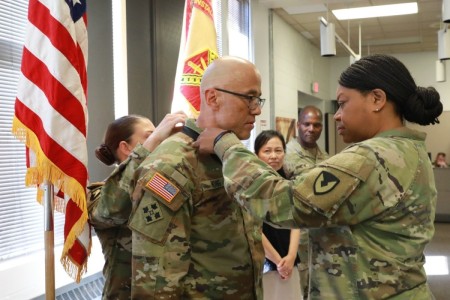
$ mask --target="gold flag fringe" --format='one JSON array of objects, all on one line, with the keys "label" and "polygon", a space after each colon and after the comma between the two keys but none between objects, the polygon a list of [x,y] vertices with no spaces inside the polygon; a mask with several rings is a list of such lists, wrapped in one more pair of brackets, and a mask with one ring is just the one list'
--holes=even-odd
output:
[{"label": "gold flag fringe", "polygon": [[[84,222],[84,213],[83,211],[83,217],[77,221],[77,225],[73,226],[64,244],[64,248],[61,256],[60,261],[63,266],[65,270],[69,275],[71,277],[78,283],[80,282],[82,276],[87,270],[87,260],[80,265],[75,261],[68,255],[68,251],[75,241],[76,237],[79,233],[76,236],[73,232],[79,225],[83,229],[87,221],[87,214]],[[85,249],[88,257],[91,252],[92,242],[92,238],[89,241],[88,249]]]},{"label": "gold flag fringe", "polygon": [[[25,185],[29,187],[43,184],[47,181],[52,184],[70,197],[82,211],[81,217],[74,225],[66,238],[61,258],[61,263],[68,274],[78,283],[87,269],[87,260],[81,265],[72,260],[68,255],[68,251],[72,246],[79,235],[81,234],[88,219],[86,199],[86,189],[78,181],[62,172],[60,168],[53,164],[43,152],[38,139],[35,133],[24,125],[20,120],[14,117],[11,131],[13,135],[35,153],[36,159],[36,166],[28,168],[25,178]],[[55,196],[55,210],[65,213],[65,201]],[[42,190],[38,190],[37,197],[37,201],[42,204],[43,194]],[[86,250],[88,257],[91,251],[92,240]]]}]

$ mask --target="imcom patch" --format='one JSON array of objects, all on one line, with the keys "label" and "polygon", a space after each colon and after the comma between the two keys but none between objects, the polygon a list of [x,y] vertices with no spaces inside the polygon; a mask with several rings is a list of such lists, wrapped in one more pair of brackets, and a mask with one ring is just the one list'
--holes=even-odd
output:
[{"label": "imcom patch", "polygon": [[321,195],[326,194],[332,191],[340,182],[340,180],[334,175],[333,174],[326,171],[322,171],[317,177],[314,182],[314,194],[317,195]]}]

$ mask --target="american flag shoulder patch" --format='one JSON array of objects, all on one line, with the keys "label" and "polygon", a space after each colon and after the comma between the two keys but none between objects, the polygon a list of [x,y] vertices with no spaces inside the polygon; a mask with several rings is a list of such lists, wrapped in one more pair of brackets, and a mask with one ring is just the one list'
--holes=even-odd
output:
[{"label": "american flag shoulder patch", "polygon": [[155,173],[151,179],[146,183],[145,187],[159,195],[160,197],[169,203],[172,201],[179,192],[179,189],[167,179],[159,173]]}]

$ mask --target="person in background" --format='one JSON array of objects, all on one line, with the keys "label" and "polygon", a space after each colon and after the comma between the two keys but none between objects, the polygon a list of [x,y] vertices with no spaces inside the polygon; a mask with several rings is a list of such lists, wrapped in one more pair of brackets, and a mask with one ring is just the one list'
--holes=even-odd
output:
[{"label": "person in background", "polygon": [[[292,299],[300,300],[302,295],[299,283],[299,270],[297,266],[299,262],[299,258],[297,254],[300,236],[300,229],[283,229],[275,228],[263,222],[263,228],[262,241],[266,258],[264,265],[263,285],[264,299],[268,300],[283,299],[287,300]],[[270,166],[279,173],[282,177],[286,178],[283,165],[286,147],[284,137],[278,132],[274,130],[267,130],[261,132],[256,138],[254,144],[255,152],[259,158]]]},{"label": "person in background", "polygon": [[298,135],[296,139],[291,139],[286,146],[286,159],[293,155],[303,158],[308,163],[315,164],[328,158],[328,154],[318,146],[317,142],[321,135],[323,127],[323,116],[320,109],[314,106],[306,106],[299,111],[297,125]]},{"label": "person in background", "polygon": [[89,223],[93,226],[101,244],[105,260],[103,271],[105,282],[101,299],[131,299],[131,232],[128,228],[127,224],[132,205],[130,199],[123,201],[117,201],[113,198],[106,201],[105,194],[112,192],[111,183],[117,181],[123,174],[130,160],[128,158],[134,148],[143,157],[149,154],[156,146],[173,132],[177,123],[183,123],[186,115],[179,113],[167,115],[156,129],[152,122],[148,118],[138,115],[128,115],[117,119],[110,124],[105,133],[104,142],[95,150],[95,154],[98,159],[108,166],[116,164],[116,168],[105,182],[91,183],[88,188],[88,207]]},{"label": "person in background", "polygon": [[133,202],[133,209],[128,226],[132,231],[132,299],[262,299],[262,270],[264,258],[260,229],[263,222],[256,220],[225,193],[221,161],[215,155],[201,155],[192,145],[203,127],[220,127],[234,131],[239,139],[248,139],[254,126],[256,116],[260,114],[263,101],[261,97],[261,80],[259,72],[251,62],[237,57],[221,57],[214,60],[203,73],[200,87],[201,107],[198,119],[187,119],[182,131],[168,138],[141,163],[131,177],[118,183],[119,187],[128,186]]},{"label": "person in background", "polygon": [[433,166],[437,168],[448,168],[448,165],[446,161],[446,154],[442,152],[438,152],[440,153],[437,153],[435,160],[433,163]]},{"label": "person in background", "polygon": [[239,203],[267,222],[285,227],[308,227],[313,250],[311,256],[313,267],[310,276],[309,299],[434,299],[429,287],[424,267],[425,260],[424,249],[433,236],[437,195],[432,167],[425,145],[425,133],[405,127],[405,120],[422,125],[436,124],[443,109],[439,94],[434,88],[417,86],[409,71],[398,59],[388,55],[368,55],[350,65],[340,76],[336,97],[339,107],[334,117],[337,122],[337,130],[345,142],[353,144],[337,154],[311,168],[306,168],[291,181],[284,179],[245,148],[235,135],[220,128],[207,128],[199,137],[194,145],[203,153],[214,152],[222,160],[226,191]]},{"label": "person in background", "polygon": [[[314,165],[328,158],[328,154],[319,147],[317,142],[321,135],[323,127],[323,115],[320,109],[314,106],[306,106],[299,111],[297,125],[298,135],[296,139],[291,139],[288,143],[286,148],[285,167],[287,170],[295,168],[291,165],[306,164]],[[309,277],[309,269],[312,267],[309,261],[309,240],[308,229],[304,228],[301,230],[299,250],[300,261],[299,265],[300,275],[300,284],[303,296],[307,297]]]}]

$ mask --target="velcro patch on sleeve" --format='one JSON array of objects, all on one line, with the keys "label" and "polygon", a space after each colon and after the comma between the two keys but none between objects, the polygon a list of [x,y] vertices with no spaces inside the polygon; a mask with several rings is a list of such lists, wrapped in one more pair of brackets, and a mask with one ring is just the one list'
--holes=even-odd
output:
[{"label": "velcro patch on sleeve", "polygon": [[166,178],[159,173],[158,172],[153,175],[153,176],[145,185],[146,188],[160,196],[162,199],[169,203],[173,200],[180,191],[179,190],[179,189]]},{"label": "velcro patch on sleeve", "polygon": [[317,195],[321,195],[326,194],[330,192],[339,184],[340,180],[335,176],[331,173],[326,171],[322,171],[316,178],[314,182],[314,194]]},{"label": "velcro patch on sleeve", "polygon": [[332,216],[360,183],[360,180],[356,177],[333,168],[327,168],[319,167],[313,169],[302,177],[301,175],[302,180],[299,184],[295,184],[294,189],[294,196],[304,200],[306,202],[317,211],[329,218]]},{"label": "velcro patch on sleeve", "polygon": [[163,214],[161,209],[157,201],[154,201],[149,204],[143,207],[142,209],[142,213],[145,220],[146,224],[149,224],[157,221],[163,218]]}]

